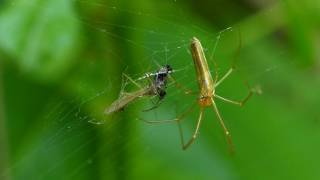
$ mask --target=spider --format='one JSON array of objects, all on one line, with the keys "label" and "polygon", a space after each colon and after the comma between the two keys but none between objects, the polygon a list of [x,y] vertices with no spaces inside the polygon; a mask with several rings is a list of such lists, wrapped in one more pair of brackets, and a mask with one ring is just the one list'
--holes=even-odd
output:
[{"label": "spider", "polygon": [[222,118],[215,102],[215,99],[219,99],[226,102],[237,105],[243,106],[252,95],[254,90],[250,89],[248,95],[241,101],[234,101],[223,97],[216,94],[215,89],[235,70],[233,65],[222,78],[218,81],[218,75],[216,70],[215,79],[212,78],[208,64],[201,44],[199,40],[195,37],[193,37],[191,43],[191,52],[194,65],[196,71],[196,75],[199,88],[199,95],[197,99],[198,104],[200,108],[200,110],[196,126],[191,138],[185,143],[183,135],[182,126],[181,128],[180,121],[189,113],[190,113],[194,106],[193,105],[179,116],[173,119],[156,121],[150,121],[144,120],[145,122],[150,123],[176,122],[178,122],[180,136],[182,149],[185,150],[192,144],[193,144],[197,137],[203,117],[203,113],[205,108],[212,107],[223,129],[224,133],[226,137],[231,150],[233,150],[233,147],[230,133],[225,124]]},{"label": "spider", "polygon": [[166,91],[168,75],[173,72],[174,72],[171,66],[170,65],[166,65],[162,67],[159,70],[154,73],[146,73],[146,75],[138,79],[139,80],[140,80],[154,76],[153,80],[150,79],[149,85],[146,87],[142,87],[134,80],[125,74],[123,74],[125,78],[126,78],[138,87],[140,88],[140,89],[134,92],[126,93],[124,93],[108,107],[105,109],[104,113],[108,115],[109,114],[123,110],[128,104],[134,101],[139,98],[146,96],[158,96],[159,98],[156,104],[152,107],[148,109],[147,109],[143,111],[148,111],[154,109],[159,106],[162,101],[166,95]]}]

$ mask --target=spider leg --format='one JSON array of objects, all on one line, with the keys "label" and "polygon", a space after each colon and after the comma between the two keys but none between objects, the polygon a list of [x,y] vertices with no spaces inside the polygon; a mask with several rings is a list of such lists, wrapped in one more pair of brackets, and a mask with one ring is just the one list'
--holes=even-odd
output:
[{"label": "spider leg", "polygon": [[192,90],[186,87],[179,83],[169,74],[168,76],[171,81],[172,81],[176,88],[180,89],[185,93],[183,94],[190,95],[197,94],[199,93],[195,92]]},{"label": "spider leg", "polygon": [[[252,96],[255,91],[255,90],[250,88],[248,84],[249,83],[245,83],[249,91],[247,95],[243,100],[239,101],[229,100],[231,99],[225,98],[216,94],[214,94],[214,98],[215,97],[228,103],[234,104],[240,106],[240,107],[244,106],[244,105]],[[257,93],[259,93],[258,91]]]},{"label": "spider leg", "polygon": [[240,107],[244,106],[244,105],[248,100],[248,98],[249,100],[251,96],[252,98],[253,93],[251,90],[246,97],[242,100],[240,101],[236,101],[225,98],[220,96],[216,94],[213,96],[228,103],[235,104],[235,105],[239,105]]},{"label": "spider leg", "polygon": [[219,84],[220,84],[234,71],[234,67],[231,67],[227,72],[221,79],[216,82],[214,86],[215,86],[215,88],[219,86]]},{"label": "spider leg", "polygon": [[181,139],[181,141],[182,149],[185,150],[192,144],[193,144],[199,133],[199,129],[200,129],[201,122],[203,118],[204,107],[201,107],[200,110],[199,118],[198,119],[196,128],[192,136],[186,144],[184,142],[182,127],[181,128],[180,122],[178,122],[180,135]]},{"label": "spider leg", "polygon": [[233,72],[235,68],[236,60],[237,60],[240,53],[240,50],[242,46],[242,40],[240,31],[238,31],[239,35],[239,43],[235,54],[233,59],[231,67],[223,77],[216,83],[215,84],[215,88],[219,86],[219,84],[220,84]]},{"label": "spider leg", "polygon": [[233,147],[232,139],[229,131],[225,125],[223,120],[217,107],[216,104],[212,98],[211,97],[212,104],[212,108],[213,106],[214,112],[215,112],[220,124],[221,124],[222,127],[224,131],[224,133],[226,137],[228,144],[230,148],[230,149],[232,153],[234,148]]},{"label": "spider leg", "polygon": [[140,118],[137,119],[144,121],[145,123],[154,124],[167,123],[178,122],[184,119],[185,116],[191,112],[192,112],[192,111],[194,108],[195,102],[194,104],[180,115],[177,117],[172,119],[160,120],[147,120]]},{"label": "spider leg", "polygon": [[218,80],[219,75],[218,70],[218,66],[216,62],[217,61],[213,61],[214,65],[215,72],[214,70],[215,73],[214,82],[216,84]]}]

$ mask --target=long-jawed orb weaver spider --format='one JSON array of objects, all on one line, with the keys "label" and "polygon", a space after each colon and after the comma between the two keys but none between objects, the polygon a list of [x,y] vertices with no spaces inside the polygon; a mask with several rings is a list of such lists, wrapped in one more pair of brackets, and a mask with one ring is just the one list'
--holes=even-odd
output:
[{"label": "long-jawed orb weaver spider", "polygon": [[134,92],[126,93],[124,93],[108,107],[105,109],[104,113],[108,115],[109,114],[122,110],[130,103],[138,99],[139,98],[147,96],[156,96],[160,97],[156,104],[152,107],[148,109],[147,109],[143,111],[148,111],[153,109],[157,107],[161,103],[164,98],[166,94],[167,80],[169,76],[169,74],[173,72],[173,70],[170,65],[164,65],[166,66],[160,68],[159,70],[154,73],[146,73],[146,75],[138,79],[139,80],[140,80],[154,76],[154,80],[150,80],[148,87],[142,87],[134,80],[125,74],[123,74],[125,78],[126,78],[138,87],[140,88],[140,89]]},{"label": "long-jawed orb weaver spider", "polygon": [[154,121],[150,121],[144,120],[145,122],[150,123],[178,122],[179,129],[181,140],[182,149],[185,150],[192,144],[193,144],[198,135],[201,123],[203,116],[204,109],[208,107],[212,107],[223,129],[224,133],[226,137],[231,150],[233,150],[233,147],[230,133],[225,124],[222,118],[215,102],[215,99],[219,99],[226,102],[237,105],[243,106],[252,95],[254,90],[250,89],[248,95],[241,101],[234,101],[220,96],[215,93],[215,89],[235,70],[233,65],[222,78],[218,81],[218,76],[217,69],[215,75],[215,79],[212,78],[204,52],[201,44],[199,40],[193,36],[191,44],[191,52],[196,72],[197,80],[199,88],[199,96],[197,100],[200,108],[199,118],[198,116],[197,124],[192,136],[186,144],[183,136],[182,126],[181,128],[180,122],[186,115],[192,111],[194,104],[188,110],[184,112],[179,116],[173,119],[167,120]]}]

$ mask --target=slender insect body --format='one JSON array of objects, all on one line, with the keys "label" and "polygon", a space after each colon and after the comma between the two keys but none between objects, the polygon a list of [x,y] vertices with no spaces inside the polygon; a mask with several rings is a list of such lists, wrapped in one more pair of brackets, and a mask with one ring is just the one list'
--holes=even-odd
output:
[{"label": "slender insect body", "polygon": [[[145,77],[146,78],[151,77],[149,76],[154,76],[154,78],[147,87],[144,87],[136,91],[128,93],[124,93],[121,97],[114,101],[110,106],[105,109],[104,113],[106,114],[110,114],[114,112],[117,112],[124,109],[128,104],[142,97],[149,96],[157,96],[159,97],[159,101],[163,100],[166,94],[167,83],[168,75],[173,72],[173,70],[170,65],[166,65],[158,70],[157,72],[153,73],[147,73]],[[130,78],[126,76],[131,81],[138,86],[135,81]],[[156,105],[150,109],[156,108],[158,106]],[[141,81],[142,78],[137,79]]]},{"label": "slender insect body", "polygon": [[147,87],[131,93],[127,93],[119,98],[120,99],[115,100],[109,107],[105,109],[104,113],[106,114],[110,114],[114,112],[120,111],[121,110],[131,102],[139,98],[147,95],[151,95],[152,93],[152,92],[149,87]]},{"label": "slender insect body", "polygon": [[195,66],[197,78],[198,83],[200,91],[199,96],[200,94],[199,100],[199,104],[202,106],[208,106],[212,105],[212,101],[211,98],[213,97],[214,93],[214,82],[211,75],[210,70],[208,66],[202,46],[199,40],[195,37],[193,37],[191,44],[191,48],[193,60]]}]

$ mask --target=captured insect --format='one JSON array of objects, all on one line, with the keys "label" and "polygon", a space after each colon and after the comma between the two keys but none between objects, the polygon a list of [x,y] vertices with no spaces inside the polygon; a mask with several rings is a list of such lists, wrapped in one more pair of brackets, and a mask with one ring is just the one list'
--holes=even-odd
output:
[{"label": "captured insect", "polygon": [[149,80],[149,85],[146,87],[142,87],[134,80],[128,76],[124,74],[123,74],[125,78],[126,78],[139,88],[137,91],[128,93],[124,93],[108,107],[106,108],[104,112],[105,114],[109,114],[123,110],[128,104],[138,99],[139,98],[147,96],[158,96],[158,100],[154,106],[148,109],[144,110],[144,111],[148,111],[157,108],[160,104],[164,98],[166,94],[167,81],[170,73],[174,72],[170,65],[164,65],[166,66],[160,68],[159,70],[154,73],[146,73],[146,75],[138,79],[139,80],[145,79],[148,78],[152,77],[154,78]]},{"label": "captured insect", "polygon": [[191,43],[191,52],[194,65],[196,71],[196,75],[199,88],[199,95],[197,99],[198,104],[200,108],[200,110],[197,122],[196,127],[191,138],[185,143],[183,135],[182,126],[181,128],[180,122],[187,114],[191,112],[194,106],[193,105],[179,116],[173,119],[156,121],[150,121],[144,120],[145,122],[152,123],[177,122],[178,122],[179,129],[181,140],[182,149],[184,150],[188,148],[192,144],[193,144],[199,133],[201,123],[203,116],[204,109],[208,107],[212,107],[222,127],[228,143],[232,151],[233,147],[230,133],[226,126],[220,113],[215,102],[215,99],[219,99],[228,103],[234,104],[236,105],[243,106],[252,95],[254,91],[249,88],[249,92],[247,96],[241,101],[236,101],[225,98],[216,94],[215,89],[235,70],[233,65],[222,78],[218,81],[218,74],[216,69],[215,79],[212,78],[210,71],[204,52],[203,48],[199,40],[195,37],[193,37]]}]

